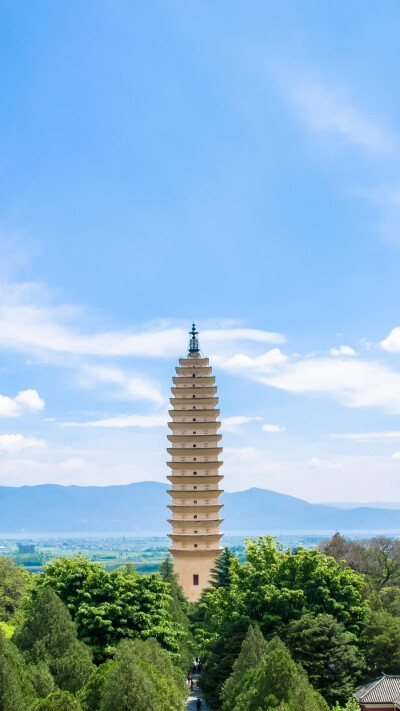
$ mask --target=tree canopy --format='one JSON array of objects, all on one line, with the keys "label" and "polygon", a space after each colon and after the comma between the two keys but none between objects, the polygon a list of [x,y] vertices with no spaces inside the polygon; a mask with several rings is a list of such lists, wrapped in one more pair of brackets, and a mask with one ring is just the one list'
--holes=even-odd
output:
[{"label": "tree canopy", "polygon": [[87,680],[93,669],[90,650],[81,642],[77,638],[77,631],[68,611],[54,591],[49,587],[41,590],[33,602],[22,625],[17,629],[14,638],[16,644],[24,656],[27,662],[33,665],[41,664],[47,666],[59,689],[75,692],[79,690]]},{"label": "tree canopy", "polygon": [[45,571],[38,577],[37,590],[49,586],[55,590],[68,609],[76,625],[80,639],[90,646],[97,661],[103,661],[121,639],[129,639],[155,637],[165,649],[178,653],[179,630],[173,623],[169,608],[170,602],[169,587],[158,574],[139,575],[132,566],[126,566],[107,572],[101,565],[88,561],[80,555],[72,559],[58,559],[45,566]]}]

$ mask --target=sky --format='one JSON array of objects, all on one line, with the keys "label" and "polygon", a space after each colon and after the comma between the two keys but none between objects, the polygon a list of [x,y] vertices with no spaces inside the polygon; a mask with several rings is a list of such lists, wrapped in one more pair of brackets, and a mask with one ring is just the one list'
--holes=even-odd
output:
[{"label": "sky", "polygon": [[399,2],[386,0],[380,5],[353,0],[344,3],[249,0],[89,1],[1,0],[0,17],[0,485],[56,484],[105,485],[147,480],[166,481],[167,410],[172,377],[179,357],[185,354],[192,320],[197,322],[203,354],[210,357],[217,380],[223,432],[225,489],[232,492],[255,486],[317,501],[400,501],[400,173]]}]

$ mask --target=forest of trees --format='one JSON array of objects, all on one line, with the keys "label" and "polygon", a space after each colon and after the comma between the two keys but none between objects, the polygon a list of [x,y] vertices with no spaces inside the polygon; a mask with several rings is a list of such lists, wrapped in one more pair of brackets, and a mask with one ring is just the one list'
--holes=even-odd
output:
[{"label": "forest of trees", "polygon": [[40,575],[32,575],[5,557],[0,557],[0,711],[183,711],[187,691],[185,677],[192,665],[193,655],[200,656],[204,665],[200,684],[212,711],[337,711],[358,709],[351,695],[360,683],[383,673],[400,674],[400,542],[381,537],[355,543],[337,534],[314,550],[285,551],[270,536],[248,541],[244,563],[225,548],[214,569],[212,583],[196,605],[187,602],[174,574],[171,558],[164,560],[159,572],[141,576],[129,565],[110,572],[80,556],[55,560]]}]

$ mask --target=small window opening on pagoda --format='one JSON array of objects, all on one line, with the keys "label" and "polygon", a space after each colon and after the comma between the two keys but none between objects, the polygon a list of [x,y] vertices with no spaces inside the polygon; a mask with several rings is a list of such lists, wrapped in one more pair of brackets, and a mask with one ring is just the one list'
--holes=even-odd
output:
[{"label": "small window opening on pagoda", "polygon": [[194,515],[194,519],[197,519],[199,517],[196,515]]},{"label": "small window opening on pagoda", "polygon": [[191,421],[196,422],[196,418],[192,418],[194,419]]},{"label": "small window opening on pagoda", "polygon": [[198,503],[197,500],[194,500],[193,503],[195,505]]},{"label": "small window opening on pagoda", "polygon": [[193,474],[195,477],[197,475],[197,471],[194,471]]},{"label": "small window opening on pagoda", "polygon": [[194,398],[197,396],[194,394],[191,396]]},{"label": "small window opening on pagoda", "polygon": [[193,444],[193,446],[195,449],[197,445],[195,444]]},{"label": "small window opening on pagoda", "polygon": [[195,378],[196,377],[195,374],[192,374],[192,377]]},{"label": "small window opening on pagoda", "polygon": [[192,488],[195,490],[197,490],[197,486],[196,485]]},{"label": "small window opening on pagoda", "polygon": [[196,434],[196,431],[193,431],[193,434]]},{"label": "small window opening on pagoda", "polygon": [[[194,574],[193,577],[193,585],[199,585],[199,576],[198,574]],[[197,547],[197,544],[195,544],[195,547]]]},{"label": "small window opening on pagoda", "polygon": [[197,534],[198,532],[198,530],[196,529],[194,529],[194,534]]}]

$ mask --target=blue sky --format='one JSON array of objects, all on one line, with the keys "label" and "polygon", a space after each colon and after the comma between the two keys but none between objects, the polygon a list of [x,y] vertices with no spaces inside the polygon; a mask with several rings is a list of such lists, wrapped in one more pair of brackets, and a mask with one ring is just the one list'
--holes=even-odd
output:
[{"label": "blue sky", "polygon": [[218,383],[224,430],[225,489],[232,491],[257,485],[317,501],[400,501],[400,247],[399,4],[386,0],[378,13],[371,3],[271,2],[66,2],[35,2],[0,2],[0,485],[55,483],[105,484],[165,479],[166,415],[169,391],[177,358],[184,352],[192,318],[198,324],[203,352],[211,357]]}]

